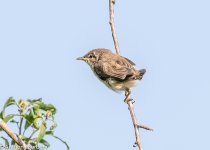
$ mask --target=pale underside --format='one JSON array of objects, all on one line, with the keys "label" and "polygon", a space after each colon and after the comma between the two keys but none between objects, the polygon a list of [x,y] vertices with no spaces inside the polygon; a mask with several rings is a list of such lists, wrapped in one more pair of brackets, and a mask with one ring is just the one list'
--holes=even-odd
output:
[{"label": "pale underside", "polygon": [[121,82],[114,80],[113,81],[110,77],[109,79],[105,81],[105,85],[114,91],[127,91],[127,90],[132,88],[132,87],[136,86],[137,82],[137,80],[129,80]]},{"label": "pale underside", "polygon": [[[106,80],[101,80],[95,72],[94,70],[93,72],[97,78],[109,88],[114,91],[116,92],[125,91],[131,88],[136,86],[138,80],[134,80],[120,81],[114,80],[116,79],[109,78]],[[90,68],[93,70],[93,69],[91,66]]]}]

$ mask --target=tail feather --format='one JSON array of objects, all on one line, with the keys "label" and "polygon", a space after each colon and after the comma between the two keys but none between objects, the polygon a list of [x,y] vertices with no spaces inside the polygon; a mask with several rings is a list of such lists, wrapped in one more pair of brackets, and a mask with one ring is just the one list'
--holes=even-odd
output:
[{"label": "tail feather", "polygon": [[138,70],[138,74],[137,74],[136,78],[140,80],[142,79],[144,74],[146,73],[146,69],[140,69],[142,70]]}]

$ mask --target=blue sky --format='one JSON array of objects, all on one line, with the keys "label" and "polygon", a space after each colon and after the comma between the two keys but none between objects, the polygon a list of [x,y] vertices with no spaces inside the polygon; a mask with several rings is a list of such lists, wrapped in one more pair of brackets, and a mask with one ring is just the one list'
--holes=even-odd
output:
[{"label": "blue sky", "polygon": [[[133,127],[127,107],[123,100],[123,94],[118,94],[110,90],[100,83],[85,63],[74,60],[78,57],[83,55],[90,50],[98,47],[114,49],[110,28],[108,22],[108,0],[71,1],[63,0],[58,1],[52,0],[39,0],[33,1],[21,0],[19,1],[0,1],[0,66],[1,70],[0,79],[0,106],[2,106],[7,98],[11,96],[17,99],[38,98],[42,97],[44,102],[56,105],[58,110],[56,117],[58,124],[56,134],[66,140],[70,145],[72,150],[90,150],[133,149],[134,137]],[[126,0],[116,2],[115,10],[116,24],[122,55],[128,57],[136,63],[138,68],[146,68],[147,72],[143,79],[133,91],[132,97],[136,101],[135,106],[136,114],[140,122],[154,128],[155,132],[140,131],[144,150],[166,150],[189,149],[193,150],[202,149],[209,149],[210,123],[209,119],[210,109],[210,71],[209,67],[210,61],[210,23],[209,19],[210,9],[210,2],[206,0],[178,0],[174,1],[158,0],[141,1],[137,0],[131,1]],[[51,145],[50,150],[65,149],[64,145],[49,138]]]}]

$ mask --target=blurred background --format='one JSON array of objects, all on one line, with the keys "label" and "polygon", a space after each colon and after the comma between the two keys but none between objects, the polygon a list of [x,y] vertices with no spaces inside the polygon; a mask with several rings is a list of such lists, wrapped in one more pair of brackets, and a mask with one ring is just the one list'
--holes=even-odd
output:
[{"label": "blurred background", "polygon": [[[40,0],[32,1],[22,0],[20,1],[0,1],[0,110],[8,97],[12,96],[16,99],[30,99],[42,98],[44,102],[54,104],[58,110],[56,117],[58,124],[56,134],[68,142],[72,150],[135,150],[131,147],[135,141],[133,127],[127,106],[123,101],[124,94],[118,94],[110,90],[97,80],[86,63],[75,60],[93,48],[108,48],[114,51],[114,47],[109,24],[108,0],[71,1],[65,0]],[[161,0],[157,1],[153,0],[142,1],[136,0],[115,1],[115,21],[122,55],[132,60],[137,64],[137,68],[146,68],[147,72],[143,79],[133,91],[132,96],[135,101],[135,109],[139,122],[154,128],[155,132],[140,131],[142,143],[145,150],[167,150],[188,149],[192,150],[205,149],[210,149],[209,140],[210,131],[209,127],[210,101],[210,23],[209,19],[210,9],[210,2],[206,0],[181,0],[171,1]],[[64,145],[53,139],[49,139],[51,144],[50,150],[65,149]]]}]

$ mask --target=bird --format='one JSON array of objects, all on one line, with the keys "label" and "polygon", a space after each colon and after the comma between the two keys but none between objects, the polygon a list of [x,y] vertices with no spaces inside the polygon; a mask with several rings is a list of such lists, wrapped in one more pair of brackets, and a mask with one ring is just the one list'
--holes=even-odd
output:
[{"label": "bird", "polygon": [[89,65],[93,72],[99,80],[103,82],[107,87],[116,92],[124,91],[125,93],[126,99],[125,97],[124,103],[128,101],[127,97],[131,92],[131,88],[135,87],[137,83],[137,81],[142,79],[144,74],[146,73],[146,69],[141,69],[139,70],[135,68],[135,63],[129,59],[118,54],[112,53],[112,51],[108,49],[102,48],[98,48],[90,51],[83,56],[78,58],[77,59],[77,60],[81,60],[86,62]]}]

